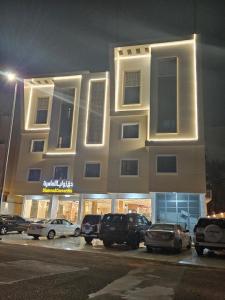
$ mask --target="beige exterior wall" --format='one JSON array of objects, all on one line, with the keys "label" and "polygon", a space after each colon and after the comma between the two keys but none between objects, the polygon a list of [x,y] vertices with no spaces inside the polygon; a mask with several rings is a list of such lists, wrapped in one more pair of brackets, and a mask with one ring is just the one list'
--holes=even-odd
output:
[{"label": "beige exterior wall", "polygon": [[[154,80],[150,83],[151,56],[158,57],[176,55],[179,59],[178,81],[180,75],[185,79],[179,83],[179,133],[175,136],[183,139],[194,137],[196,129],[193,120],[196,113],[196,107],[193,99],[193,85],[194,77],[191,75],[193,71],[193,44],[183,45],[179,47],[155,47],[151,49],[150,45],[140,45],[142,57],[133,57],[136,46],[132,47],[132,58],[119,59],[118,52],[121,48],[125,52],[131,47],[115,48],[115,74],[111,73],[111,80],[107,90],[104,133],[104,144],[96,146],[86,145],[85,140],[89,86],[89,80],[106,78],[108,73],[81,74],[82,79],[73,79],[78,90],[75,101],[76,105],[73,127],[77,133],[74,133],[73,148],[69,150],[72,154],[60,149],[53,149],[48,141],[49,133],[48,128],[51,124],[51,110],[49,106],[48,124],[42,126],[38,129],[34,122],[36,97],[48,95],[52,100],[53,87],[49,86],[42,88],[33,88],[32,104],[30,100],[30,85],[32,81],[28,82],[25,88],[24,105],[24,129],[22,133],[16,177],[11,194],[20,195],[41,195],[42,180],[49,180],[53,178],[54,166],[59,165],[69,166],[69,179],[74,182],[75,192],[80,193],[99,193],[103,194],[110,193],[137,193],[166,192],[205,193],[205,163],[204,158],[205,154],[203,136],[203,123],[200,114],[198,120],[198,139],[192,141],[188,140],[182,141],[174,140],[174,136],[166,135],[160,136],[167,141],[150,141],[149,146],[144,146],[149,139],[149,123],[150,127],[150,138],[159,138],[156,132],[157,98],[154,94]],[[124,88],[123,83],[123,75],[125,70],[141,70],[141,99],[139,106],[135,105],[123,106],[123,99]],[[174,154],[177,158],[177,175],[157,175],[156,168],[156,156],[162,154]],[[134,177],[126,176],[120,176],[121,159],[139,159],[139,175]],[[134,140],[122,140],[121,135],[122,123],[139,123],[139,138]],[[84,178],[85,162],[101,162],[101,178]],[[46,140],[45,154],[30,153],[31,139],[42,139]],[[28,168],[42,168],[42,177],[40,182],[36,183],[27,182]],[[115,92],[109,101],[110,90],[115,84]],[[54,78],[46,78],[49,85],[54,84]],[[200,112],[202,108],[199,99],[198,106]],[[53,127],[49,130],[55,132],[57,128]],[[110,109],[110,103],[117,111]],[[151,52],[144,52],[147,47]],[[47,151],[56,152],[48,155]],[[114,74],[116,79],[113,83]],[[41,83],[46,80],[42,78]],[[154,72],[154,65],[151,71]]]}]

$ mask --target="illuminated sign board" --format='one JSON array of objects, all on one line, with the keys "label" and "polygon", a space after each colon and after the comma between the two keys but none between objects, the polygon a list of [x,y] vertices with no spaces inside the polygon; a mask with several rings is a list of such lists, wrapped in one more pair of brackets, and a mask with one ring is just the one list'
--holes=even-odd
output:
[{"label": "illuminated sign board", "polygon": [[68,180],[61,180],[55,179],[57,180],[43,181],[42,190],[43,193],[61,193],[66,194],[73,193],[73,186],[74,186],[73,182],[72,182]]}]

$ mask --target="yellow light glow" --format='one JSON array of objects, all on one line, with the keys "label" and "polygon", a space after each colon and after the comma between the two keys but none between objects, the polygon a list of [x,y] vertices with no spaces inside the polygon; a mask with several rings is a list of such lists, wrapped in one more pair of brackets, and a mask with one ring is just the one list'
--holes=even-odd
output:
[{"label": "yellow light glow", "polygon": [[[109,81],[108,77],[108,73],[106,73],[106,77],[102,78],[94,78],[89,80],[88,87],[87,105],[86,112],[85,132],[84,141],[84,145],[87,147],[100,147],[105,145],[105,140],[106,122],[107,104],[108,86],[108,81]],[[102,143],[100,144],[87,144],[87,140],[88,124],[89,113],[90,99],[90,95],[91,83],[97,81],[105,81],[105,88],[104,103],[104,107],[103,126],[103,130]]]},{"label": "yellow light glow", "polygon": [[82,75],[73,75],[71,76],[67,76],[53,77],[53,80],[57,80],[55,81],[60,80],[66,80],[81,79],[82,77]]},{"label": "yellow light glow", "polygon": [[41,88],[39,89],[44,88],[54,87],[54,84],[42,84],[36,85],[38,84],[32,84],[32,86],[31,84],[32,88],[38,88],[36,89]]}]

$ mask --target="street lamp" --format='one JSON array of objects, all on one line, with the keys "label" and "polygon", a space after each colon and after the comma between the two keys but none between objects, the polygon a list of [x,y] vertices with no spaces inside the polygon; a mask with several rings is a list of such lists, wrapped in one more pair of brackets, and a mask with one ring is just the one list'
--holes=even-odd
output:
[{"label": "street lamp", "polygon": [[2,73],[4,77],[6,77],[9,82],[13,82],[15,83],[14,90],[13,100],[11,114],[10,125],[9,132],[9,136],[7,146],[6,158],[5,161],[3,173],[3,177],[2,186],[0,206],[1,214],[2,212],[2,207],[4,195],[5,186],[7,170],[11,143],[12,134],[14,119],[15,109],[17,92],[17,88],[18,84],[17,81],[17,77],[15,73],[11,72],[7,71],[9,72],[1,72],[1,75]]}]

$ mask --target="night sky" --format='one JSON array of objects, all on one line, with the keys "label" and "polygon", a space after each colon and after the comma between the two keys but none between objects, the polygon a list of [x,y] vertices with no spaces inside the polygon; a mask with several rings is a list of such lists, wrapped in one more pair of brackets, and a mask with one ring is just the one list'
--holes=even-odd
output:
[{"label": "night sky", "polygon": [[[145,42],[153,40],[181,38],[194,32],[199,33],[201,38],[202,94],[207,107],[205,113],[208,124],[222,122],[225,126],[225,91],[224,87],[225,69],[225,0],[140,0],[136,1],[118,0],[72,0],[0,0],[0,68],[10,67],[18,71],[22,77],[43,74],[58,74],[82,70],[99,71],[109,70],[109,49],[115,43]],[[213,116],[211,108],[215,109]]]}]

